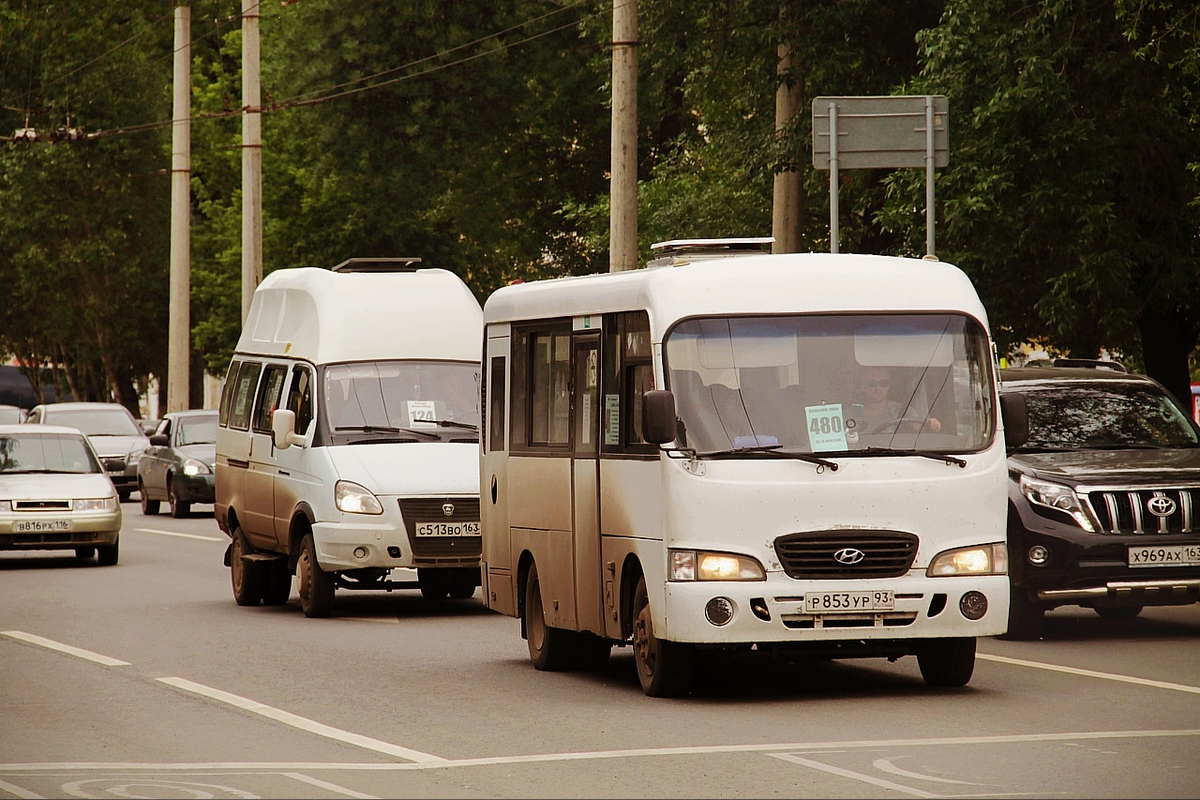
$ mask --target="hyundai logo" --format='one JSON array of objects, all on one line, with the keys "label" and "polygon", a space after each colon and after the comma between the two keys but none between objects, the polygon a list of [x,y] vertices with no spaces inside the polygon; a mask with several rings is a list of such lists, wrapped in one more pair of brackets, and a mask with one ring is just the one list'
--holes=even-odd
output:
[{"label": "hyundai logo", "polygon": [[1171,498],[1160,492],[1156,492],[1146,503],[1147,510],[1152,514],[1161,518],[1168,517],[1175,513],[1176,509],[1176,502]]},{"label": "hyundai logo", "polygon": [[453,516],[455,509],[454,505],[451,503],[444,503],[441,508],[444,515],[448,517]]},{"label": "hyundai logo", "polygon": [[855,548],[844,548],[837,551],[833,554],[833,558],[840,564],[848,566],[857,564],[861,562],[865,559],[865,553]]}]

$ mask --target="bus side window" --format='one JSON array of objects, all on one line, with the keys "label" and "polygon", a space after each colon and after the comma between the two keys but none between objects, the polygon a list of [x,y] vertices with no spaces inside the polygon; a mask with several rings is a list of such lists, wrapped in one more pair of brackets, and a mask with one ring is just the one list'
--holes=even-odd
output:
[{"label": "bus side window", "polygon": [[489,381],[487,385],[488,444],[488,451],[502,451],[506,449],[504,440],[505,412],[504,406],[505,392],[505,360],[502,356],[491,358]]}]

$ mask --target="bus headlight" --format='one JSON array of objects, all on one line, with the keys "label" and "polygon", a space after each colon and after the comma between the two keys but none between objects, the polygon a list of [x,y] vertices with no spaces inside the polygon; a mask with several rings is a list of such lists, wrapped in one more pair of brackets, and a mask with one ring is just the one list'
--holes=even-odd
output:
[{"label": "bus headlight", "polygon": [[671,549],[668,554],[669,558],[669,581],[758,581],[765,580],[765,571],[758,561],[750,557],[727,553],[675,549]]},{"label": "bus headlight", "polygon": [[943,552],[934,557],[926,571],[926,575],[930,577],[962,575],[995,575],[1007,573],[1007,548],[1002,542],[985,545],[956,549]]},{"label": "bus headlight", "polygon": [[383,513],[382,505],[374,495],[363,486],[349,481],[339,480],[335,485],[335,505],[341,512],[378,515]]}]

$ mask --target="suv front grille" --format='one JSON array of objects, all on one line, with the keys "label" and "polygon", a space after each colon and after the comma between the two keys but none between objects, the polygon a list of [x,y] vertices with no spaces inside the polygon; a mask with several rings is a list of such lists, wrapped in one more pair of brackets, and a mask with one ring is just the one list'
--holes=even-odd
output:
[{"label": "suv front grille", "polygon": [[[788,534],[775,539],[774,547],[786,574],[795,579],[882,578],[903,576],[915,561],[918,545],[918,537],[911,533],[871,530],[840,530]],[[848,551],[857,551],[862,557],[856,560],[855,554]]]},{"label": "suv front grille", "polygon": [[1182,487],[1129,490],[1107,488],[1092,490],[1083,495],[1100,527],[1100,532],[1111,534],[1146,534],[1197,533],[1197,515],[1200,511],[1200,487]]}]

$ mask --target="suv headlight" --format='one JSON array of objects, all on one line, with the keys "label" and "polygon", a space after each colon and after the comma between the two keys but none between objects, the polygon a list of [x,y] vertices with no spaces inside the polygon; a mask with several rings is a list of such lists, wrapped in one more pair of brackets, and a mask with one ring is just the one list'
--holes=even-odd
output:
[{"label": "suv headlight", "polygon": [[945,551],[934,557],[926,571],[926,575],[930,577],[964,575],[998,575],[1007,573],[1007,549],[1004,543],[995,543],[986,545],[976,546]]},{"label": "suv headlight", "polygon": [[758,581],[765,580],[765,572],[758,561],[750,557],[727,553],[672,549],[668,552],[669,562],[669,581],[709,581],[713,580],[736,581]]},{"label": "suv headlight", "polygon": [[1030,503],[1061,512],[1071,517],[1084,531],[1095,532],[1095,528],[1085,511],[1075,491],[1070,486],[1033,479],[1027,476],[1020,476],[1020,486],[1022,493]]},{"label": "suv headlight", "polygon": [[381,503],[371,492],[361,485],[348,481],[340,480],[335,484],[335,505],[341,512],[376,515],[384,513]]}]

